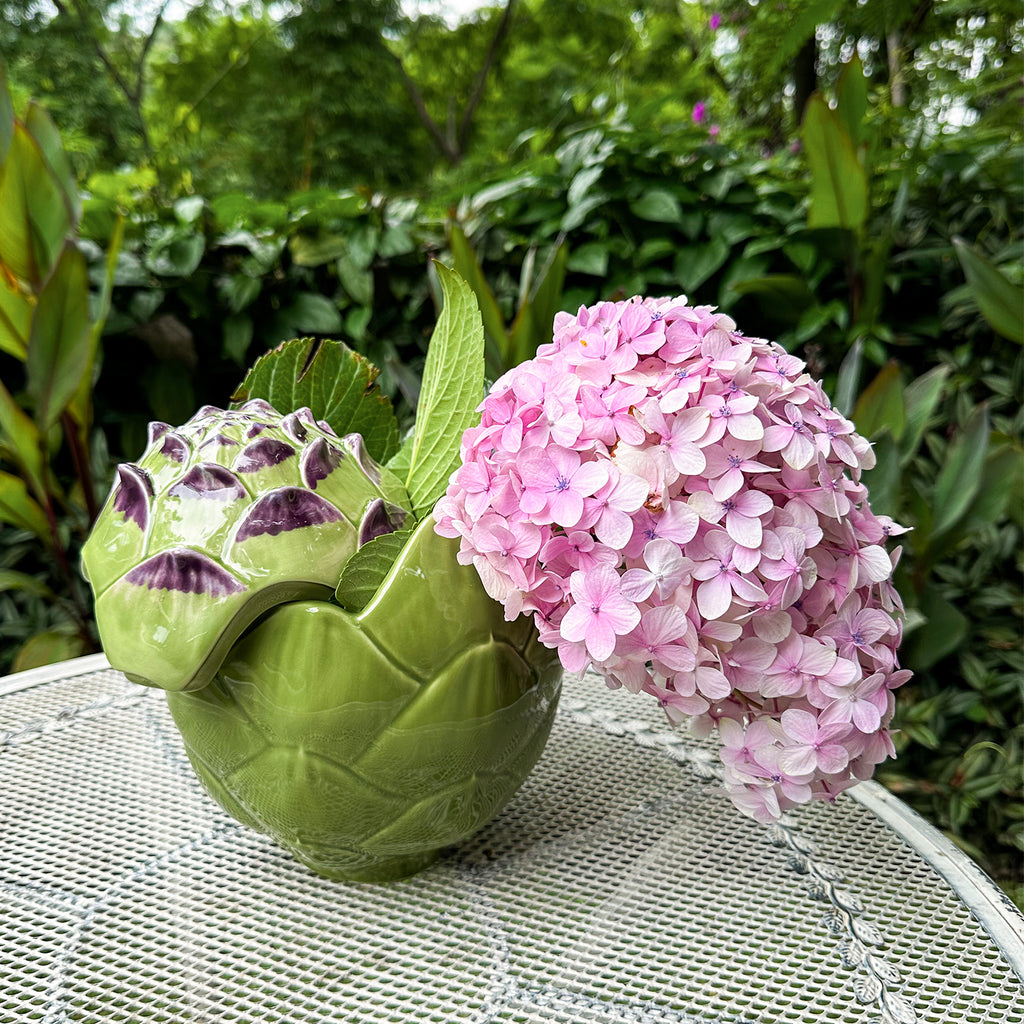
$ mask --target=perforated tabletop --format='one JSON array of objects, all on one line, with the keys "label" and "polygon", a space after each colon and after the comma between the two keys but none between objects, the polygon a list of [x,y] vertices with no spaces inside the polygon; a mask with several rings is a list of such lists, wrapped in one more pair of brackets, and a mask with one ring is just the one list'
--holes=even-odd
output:
[{"label": "perforated tabletop", "polygon": [[134,686],[96,657],[0,680],[0,1021],[255,1024],[454,1024],[626,1024],[958,1022],[1024,1022],[1024,919],[968,859],[882,788],[868,783],[833,806],[806,808],[770,830],[738,815],[717,783],[713,747],[666,726],[654,702],[608,690],[597,678],[567,679],[555,728],[542,761],[500,818],[418,877],[384,886],[322,881],[263,837],[236,824],[207,798],[195,780],[160,693]]}]

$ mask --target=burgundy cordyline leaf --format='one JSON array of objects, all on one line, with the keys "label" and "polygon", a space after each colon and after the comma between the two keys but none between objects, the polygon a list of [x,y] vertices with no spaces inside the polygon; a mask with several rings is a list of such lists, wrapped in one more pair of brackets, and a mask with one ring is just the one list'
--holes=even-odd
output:
[{"label": "burgundy cordyline leaf", "polygon": [[247,492],[236,476],[227,468],[211,463],[199,463],[193,467],[170,489],[169,494],[181,498],[211,498],[223,501],[231,501],[246,497]]},{"label": "burgundy cordyline leaf", "polygon": [[357,462],[364,473],[375,485],[380,485],[381,479],[379,468],[369,455],[365,447],[364,441],[361,435],[357,433],[351,433],[344,436],[343,442],[355,457]]},{"label": "burgundy cordyline leaf", "polygon": [[165,435],[171,428],[170,424],[160,421],[151,421],[148,425],[148,444],[153,445],[159,439]]},{"label": "burgundy cordyline leaf", "polygon": [[153,556],[129,572],[125,578],[130,583],[147,588],[208,595],[212,597],[224,597],[244,591],[245,587],[236,577],[204,554],[189,548],[179,548]]},{"label": "burgundy cordyline leaf", "polygon": [[140,529],[145,530],[148,520],[149,500],[153,495],[152,483],[147,473],[135,464],[120,464],[118,468],[118,484],[115,493],[113,507],[115,511],[122,512],[127,520],[133,521]]},{"label": "burgundy cordyline leaf", "polygon": [[236,538],[240,542],[262,534],[274,535],[309,526],[339,521],[344,518],[337,508],[320,496],[298,487],[282,487],[267,494],[254,504],[241,523]]},{"label": "burgundy cordyline leaf", "polygon": [[188,457],[190,448],[187,441],[176,432],[172,430],[163,435],[163,442],[161,448],[161,454],[175,462],[184,463]]},{"label": "burgundy cordyline leaf", "polygon": [[301,459],[301,473],[303,481],[308,487],[315,490],[319,482],[329,476],[345,457],[345,453],[341,449],[322,438],[317,438],[303,451]]},{"label": "burgundy cordyline leaf", "polygon": [[251,443],[244,448],[234,466],[236,472],[241,473],[255,472],[278,464],[296,454],[295,448],[283,441],[269,437],[259,439]]},{"label": "burgundy cordyline leaf", "polygon": [[400,530],[405,523],[406,515],[405,511],[381,498],[376,498],[369,505],[360,524],[358,541],[360,547],[374,538]]}]

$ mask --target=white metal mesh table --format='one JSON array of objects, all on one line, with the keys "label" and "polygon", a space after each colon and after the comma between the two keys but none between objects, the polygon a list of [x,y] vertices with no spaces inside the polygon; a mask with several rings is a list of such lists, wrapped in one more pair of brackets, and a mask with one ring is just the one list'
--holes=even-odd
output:
[{"label": "white metal mesh table", "polygon": [[833,806],[808,808],[769,830],[737,814],[716,782],[714,749],[666,726],[655,703],[606,689],[598,679],[568,680],[551,739],[541,763],[500,818],[418,877],[381,887],[318,879],[263,837],[238,826],[207,798],[192,774],[160,693],[136,687],[96,656],[0,680],[0,1022],[107,1022],[357,1024],[382,1022],[608,1024],[963,1022],[1024,1022],[1024,919],[979,870],[930,826],[873,783]]}]

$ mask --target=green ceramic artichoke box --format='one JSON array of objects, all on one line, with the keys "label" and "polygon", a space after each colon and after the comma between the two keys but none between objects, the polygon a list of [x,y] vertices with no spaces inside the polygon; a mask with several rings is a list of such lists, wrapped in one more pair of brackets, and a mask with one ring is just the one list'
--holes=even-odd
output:
[{"label": "green ceramic artichoke box", "polygon": [[208,793],[236,819],[274,838],[313,870],[334,878],[381,881],[413,873],[490,820],[512,796],[542,752],[557,703],[561,673],[557,653],[542,646],[528,617],[507,623],[501,606],[488,597],[474,569],[457,562],[458,542],[435,534],[431,511],[459,460],[459,440],[483,394],[483,336],[474,296],[457,275],[438,267],[446,301],[428,355],[415,432],[400,446],[391,406],[373,385],[376,369],[337,343],[290,342],[261,359],[242,383],[234,409],[202,408],[182,427],[151,423],[148,449],[137,463],[123,466],[83,553],[83,568],[96,594],[96,616],[110,663],[138,683],[163,688],[192,765]]}]

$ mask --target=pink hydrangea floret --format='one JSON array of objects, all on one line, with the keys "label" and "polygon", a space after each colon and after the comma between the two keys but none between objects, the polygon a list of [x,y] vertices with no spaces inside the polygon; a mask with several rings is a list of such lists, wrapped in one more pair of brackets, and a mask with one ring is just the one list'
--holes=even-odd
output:
[{"label": "pink hydrangea floret", "polygon": [[889,730],[894,708],[893,691],[910,677],[895,657],[902,632],[902,606],[891,580],[900,549],[889,554],[882,545],[903,528],[871,511],[861,472],[875,464],[872,448],[836,410],[800,360],[775,343],[742,335],[728,316],[680,297],[607,302],[555,317],[553,341],[495,383],[480,407],[481,422],[462,438],[462,464],[435,510],[437,533],[461,540],[459,560],[475,566],[489,594],[504,605],[507,619],[532,613],[543,643],[557,649],[566,671],[599,670],[610,685],[653,695],[673,722],[688,718],[700,735],[719,730],[725,785],[738,808],[762,822],[809,800],[831,800],[895,753]]}]

